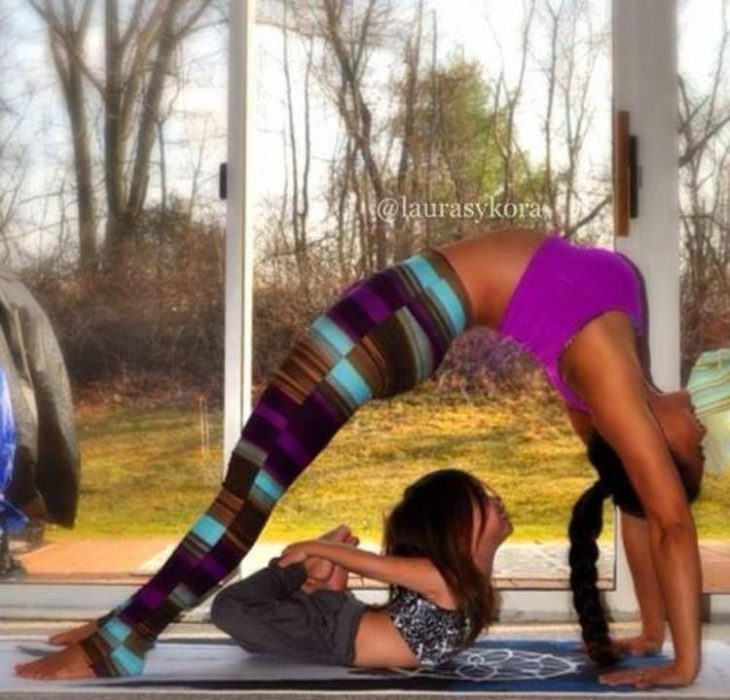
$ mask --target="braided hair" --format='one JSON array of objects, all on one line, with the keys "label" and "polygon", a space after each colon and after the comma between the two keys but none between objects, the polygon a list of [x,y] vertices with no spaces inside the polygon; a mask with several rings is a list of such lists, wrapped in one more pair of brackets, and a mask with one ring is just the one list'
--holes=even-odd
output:
[{"label": "braided hair", "polygon": [[[645,517],[644,509],[619,456],[598,432],[594,430],[588,442],[588,458],[597,471],[600,478],[583,493],[574,506],[569,527],[570,548],[569,552],[570,578],[574,606],[577,612],[587,653],[600,666],[610,666],[617,663],[618,659],[611,645],[606,617],[597,586],[597,573],[596,564],[599,552],[597,542],[603,526],[603,502],[609,495],[620,510],[641,518]],[[689,501],[693,502],[699,495],[701,477],[674,453],[671,453]]]}]

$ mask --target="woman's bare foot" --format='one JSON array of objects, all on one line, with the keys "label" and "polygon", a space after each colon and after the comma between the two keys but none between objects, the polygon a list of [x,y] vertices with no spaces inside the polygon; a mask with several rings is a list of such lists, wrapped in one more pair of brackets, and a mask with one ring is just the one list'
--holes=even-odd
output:
[{"label": "woman's bare foot", "polygon": [[85,623],[80,626],[51,635],[48,640],[48,644],[62,646],[75,643],[86,638],[95,632],[98,627],[96,620]]},{"label": "woman's bare foot", "polygon": [[58,680],[88,678],[95,676],[81,647],[77,643],[43,658],[15,666],[15,674],[23,678],[45,680]]}]

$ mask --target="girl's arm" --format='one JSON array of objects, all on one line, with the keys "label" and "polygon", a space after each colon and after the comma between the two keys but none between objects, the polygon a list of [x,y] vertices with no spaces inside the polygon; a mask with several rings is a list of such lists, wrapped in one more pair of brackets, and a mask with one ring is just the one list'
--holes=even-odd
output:
[{"label": "girl's arm", "polygon": [[290,545],[284,550],[278,566],[284,566],[303,561],[308,557],[320,557],[357,574],[383,582],[408,588],[428,597],[439,600],[450,594],[443,578],[437,568],[426,558],[416,558],[374,554],[348,545],[318,540],[311,540]]}]

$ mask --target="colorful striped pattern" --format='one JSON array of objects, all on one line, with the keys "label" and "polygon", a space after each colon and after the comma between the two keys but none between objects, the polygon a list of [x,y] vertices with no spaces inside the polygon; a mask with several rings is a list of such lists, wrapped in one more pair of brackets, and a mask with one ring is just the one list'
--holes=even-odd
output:
[{"label": "colorful striped pattern", "polygon": [[180,613],[201,603],[237,566],[255,542],[279,498],[330,441],[356,410],[371,398],[385,398],[410,389],[436,372],[453,339],[471,325],[468,299],[462,284],[443,255],[432,249],[377,273],[349,290],[300,337],[258,401],[231,456],[223,486],[206,513],[200,517],[156,575],[124,603],[99,620],[99,631],[81,642],[96,676],[139,675],[143,669],[145,652],[154,645],[154,640]]}]

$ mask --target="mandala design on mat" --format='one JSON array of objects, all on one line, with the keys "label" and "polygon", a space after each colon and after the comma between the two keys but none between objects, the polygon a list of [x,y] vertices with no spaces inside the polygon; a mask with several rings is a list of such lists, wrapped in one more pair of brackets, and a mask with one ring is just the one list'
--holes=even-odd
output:
[{"label": "mandala design on mat", "polygon": [[390,669],[395,673],[411,677],[477,681],[510,681],[543,680],[575,673],[586,663],[579,659],[571,659],[552,654],[524,650],[472,648],[458,654],[450,660],[432,668],[422,667],[414,670],[404,669]]}]

